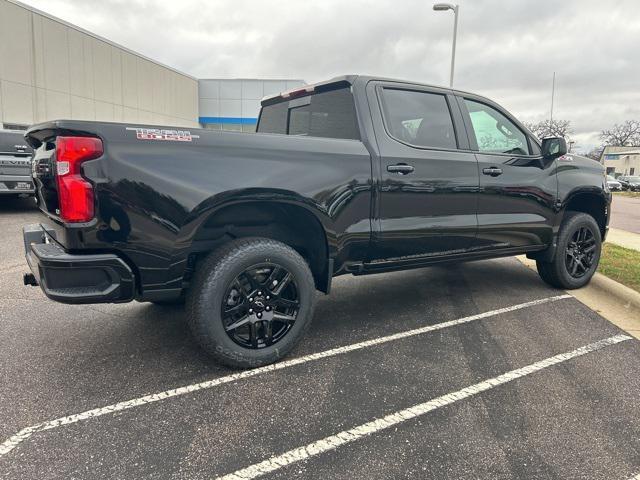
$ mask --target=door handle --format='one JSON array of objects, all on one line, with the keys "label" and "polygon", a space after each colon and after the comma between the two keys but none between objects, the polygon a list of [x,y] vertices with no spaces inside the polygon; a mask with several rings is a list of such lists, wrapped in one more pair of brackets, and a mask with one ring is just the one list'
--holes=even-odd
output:
[{"label": "door handle", "polygon": [[487,167],[489,168],[485,168],[482,170],[483,174],[488,175],[495,177],[500,175],[504,172],[501,168],[495,167]]},{"label": "door handle", "polygon": [[397,173],[400,175],[405,175],[413,172],[414,171],[414,167],[410,165],[403,163],[399,163],[401,164],[392,165],[388,165],[387,167],[387,171],[393,173]]}]

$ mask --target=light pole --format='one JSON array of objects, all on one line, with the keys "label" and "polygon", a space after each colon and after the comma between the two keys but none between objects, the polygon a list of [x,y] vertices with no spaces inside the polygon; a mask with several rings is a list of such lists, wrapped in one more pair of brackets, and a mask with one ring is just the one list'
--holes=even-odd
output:
[{"label": "light pole", "polygon": [[453,34],[452,55],[451,60],[450,83],[450,87],[453,87],[454,68],[455,62],[456,44],[459,6],[447,3],[439,3],[433,5],[433,10],[438,11],[445,11],[452,10],[454,13],[454,25]]}]

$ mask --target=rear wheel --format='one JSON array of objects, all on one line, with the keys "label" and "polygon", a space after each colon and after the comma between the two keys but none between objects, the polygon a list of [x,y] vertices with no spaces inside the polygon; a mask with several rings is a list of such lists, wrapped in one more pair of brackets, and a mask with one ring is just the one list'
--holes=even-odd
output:
[{"label": "rear wheel", "polygon": [[558,238],[557,249],[553,261],[549,262],[537,261],[537,269],[542,279],[547,283],[557,288],[570,289],[580,288],[589,282],[597,269],[601,252],[601,236],[599,227],[594,218],[587,214],[579,212],[568,212],[561,226]]},{"label": "rear wheel", "polygon": [[309,325],[313,314],[315,295],[315,286],[311,272],[306,262],[296,251],[284,244],[270,239],[252,238],[233,241],[208,256],[197,270],[187,295],[187,308],[189,324],[196,339],[205,350],[220,362],[233,367],[249,368],[268,364],[278,360],[290,352],[302,337]]}]

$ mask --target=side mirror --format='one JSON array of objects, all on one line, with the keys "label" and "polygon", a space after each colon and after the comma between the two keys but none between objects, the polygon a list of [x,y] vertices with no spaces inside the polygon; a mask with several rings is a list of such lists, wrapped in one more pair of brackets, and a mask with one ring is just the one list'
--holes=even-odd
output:
[{"label": "side mirror", "polygon": [[563,156],[567,153],[567,147],[566,140],[562,137],[547,137],[542,140],[542,147],[541,145],[542,155],[544,158],[553,159]]}]

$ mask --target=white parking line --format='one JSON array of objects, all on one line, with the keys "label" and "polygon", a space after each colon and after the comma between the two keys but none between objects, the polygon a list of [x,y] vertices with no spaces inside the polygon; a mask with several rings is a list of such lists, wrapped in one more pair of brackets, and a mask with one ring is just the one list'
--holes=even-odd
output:
[{"label": "white parking line", "polygon": [[170,398],[214,387],[239,380],[338,355],[418,335],[443,329],[502,314],[568,298],[573,298],[569,295],[564,294],[523,303],[449,321],[423,327],[324,351],[233,374],[207,381],[147,395],[129,400],[44,422],[24,428],[0,444],[0,457],[7,454],[17,446],[35,433],[109,414],[129,409]]},{"label": "white parking line", "polygon": [[629,480],[640,480],[640,473],[638,473],[638,474],[628,479]]},{"label": "white parking line", "polygon": [[402,410],[330,436],[298,448],[293,449],[279,455],[229,474],[217,478],[217,480],[243,480],[252,479],[287,466],[294,463],[308,459],[360,439],[364,437],[407,421],[443,407],[473,396],[501,385],[569,360],[633,338],[629,336],[621,334],[589,344],[569,352],[557,355],[484,381]]}]

